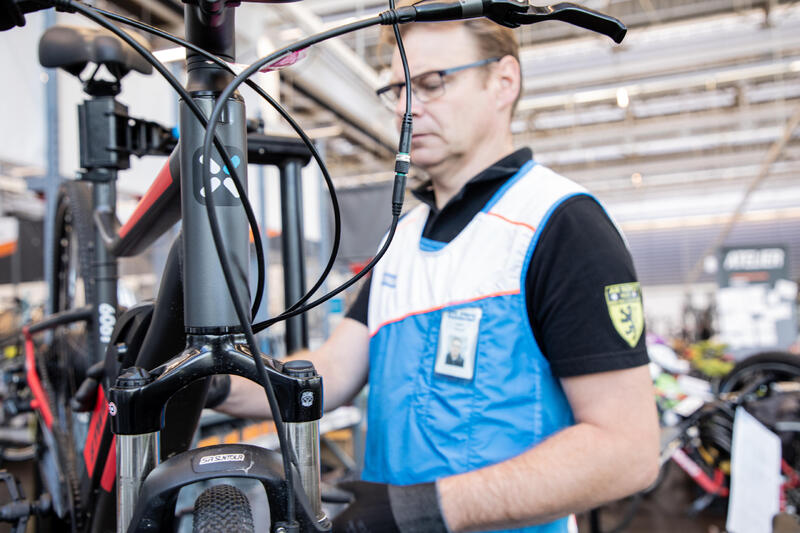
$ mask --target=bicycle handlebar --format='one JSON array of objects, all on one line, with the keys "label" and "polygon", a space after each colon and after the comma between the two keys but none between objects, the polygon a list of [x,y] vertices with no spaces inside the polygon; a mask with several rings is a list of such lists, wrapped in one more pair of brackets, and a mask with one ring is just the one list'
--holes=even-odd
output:
[{"label": "bicycle handlebar", "polygon": [[[563,2],[550,6],[533,6],[526,0],[462,0],[458,2],[441,2],[415,5],[397,9],[398,22],[402,23],[414,21],[426,22],[485,17],[501,25],[513,28],[523,25],[533,24],[547,20],[559,20],[609,37],[617,43],[622,41],[627,31],[626,26],[618,19],[576,4]],[[0,0],[0,32],[19,26],[25,26],[25,14],[52,7],[60,8],[57,2],[44,0]],[[210,12],[218,10],[221,6],[229,4],[240,4],[239,0],[201,0],[187,1],[183,3],[195,4]],[[295,2],[300,0],[244,0],[256,3],[286,3]]]},{"label": "bicycle handlebar", "polygon": [[526,0],[462,0],[458,2],[420,4],[396,9],[401,23],[414,21],[421,22],[456,20],[481,17],[485,17],[500,25],[513,28],[523,25],[533,24],[547,20],[559,20],[609,37],[617,43],[622,41],[627,31],[626,26],[618,19],[573,3],[560,3],[550,6],[533,6]]}]

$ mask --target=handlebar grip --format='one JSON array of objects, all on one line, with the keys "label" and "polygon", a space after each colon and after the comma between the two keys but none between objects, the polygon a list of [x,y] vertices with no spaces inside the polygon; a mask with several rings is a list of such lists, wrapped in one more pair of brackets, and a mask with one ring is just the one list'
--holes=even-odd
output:
[{"label": "handlebar grip", "polygon": [[5,31],[17,26],[24,26],[25,24],[24,14],[13,0],[0,0],[0,31]]},{"label": "handlebar grip", "polygon": [[508,13],[507,17],[509,21],[519,24],[530,24],[545,20],[557,20],[608,36],[618,44],[625,38],[627,30],[626,26],[616,18],[573,3],[559,3],[552,6],[529,6],[526,12],[518,13],[514,12]]},{"label": "handlebar grip", "polygon": [[25,14],[53,7],[51,3],[42,2],[34,0],[0,0],[0,31],[5,31],[18,26],[25,26]]}]

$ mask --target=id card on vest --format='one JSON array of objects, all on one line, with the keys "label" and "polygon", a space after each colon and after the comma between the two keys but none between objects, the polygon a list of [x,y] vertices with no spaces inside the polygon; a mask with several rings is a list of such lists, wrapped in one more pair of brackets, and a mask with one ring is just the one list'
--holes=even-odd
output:
[{"label": "id card on vest", "polygon": [[442,315],[434,373],[441,376],[446,376],[466,380],[472,380],[474,376],[477,342],[480,321],[482,316],[482,308],[475,307],[444,311]]}]

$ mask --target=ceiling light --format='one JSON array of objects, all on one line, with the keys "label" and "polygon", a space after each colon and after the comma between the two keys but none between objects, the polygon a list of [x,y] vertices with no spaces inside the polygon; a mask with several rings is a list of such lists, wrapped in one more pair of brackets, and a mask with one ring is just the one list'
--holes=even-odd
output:
[{"label": "ceiling light", "polygon": [[630,101],[627,89],[623,87],[619,87],[616,92],[616,97],[617,105],[621,108],[627,108],[630,102]]},{"label": "ceiling light", "polygon": [[181,47],[172,48],[155,51],[153,54],[160,62],[164,63],[168,63],[180,61],[184,60],[186,56],[186,52],[185,48]]},{"label": "ceiling light", "polygon": [[634,187],[637,188],[641,187],[643,179],[641,173],[636,172],[631,175],[631,182]]}]

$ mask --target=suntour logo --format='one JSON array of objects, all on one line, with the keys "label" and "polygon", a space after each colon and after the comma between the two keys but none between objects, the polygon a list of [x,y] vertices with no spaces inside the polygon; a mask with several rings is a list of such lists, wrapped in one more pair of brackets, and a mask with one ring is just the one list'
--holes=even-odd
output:
[{"label": "suntour logo", "polygon": [[241,453],[237,454],[224,454],[205,456],[201,458],[199,464],[200,466],[210,464],[225,462],[243,462],[245,459],[245,455]]}]

